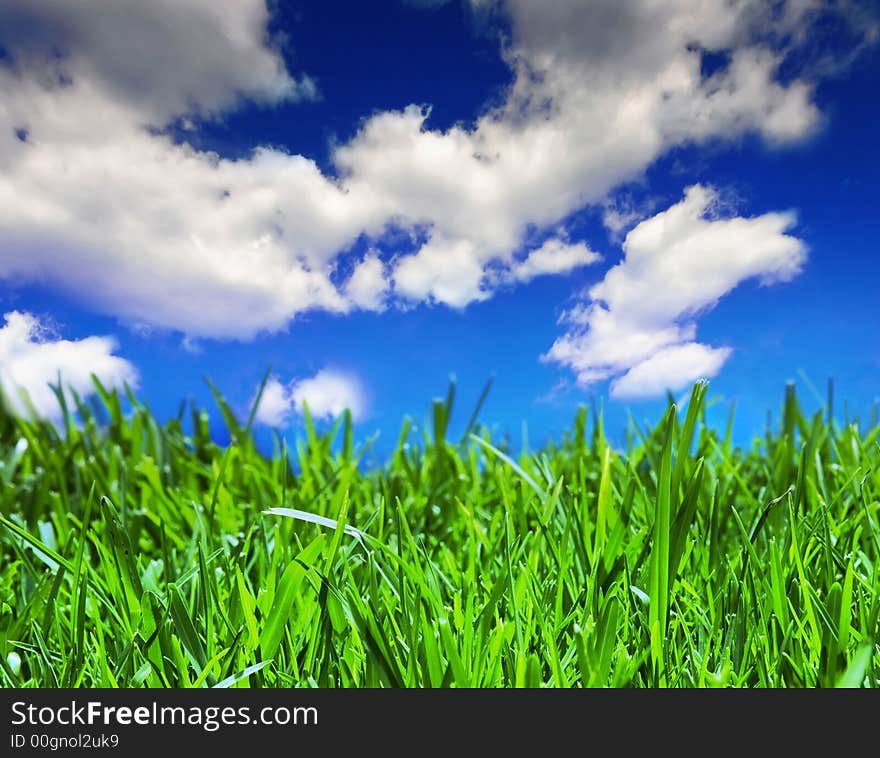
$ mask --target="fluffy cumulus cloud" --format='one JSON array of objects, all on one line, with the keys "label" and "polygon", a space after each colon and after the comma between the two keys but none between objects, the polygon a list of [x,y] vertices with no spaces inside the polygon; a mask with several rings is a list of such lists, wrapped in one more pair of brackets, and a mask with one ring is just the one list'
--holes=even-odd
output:
[{"label": "fluffy cumulus cloud", "polygon": [[577,268],[595,263],[601,260],[601,256],[590,249],[583,242],[575,244],[569,244],[557,238],[552,238],[536,249],[531,251],[525,259],[514,266],[511,273],[517,281],[527,282],[539,276],[554,274],[563,274]]},{"label": "fluffy cumulus cloud", "polygon": [[314,95],[310,79],[289,74],[279,53],[266,44],[267,8],[262,0],[143,2],[124,0],[109,8],[101,2],[28,2],[3,3],[0,9],[0,47],[9,53],[0,63],[0,279],[11,281],[49,281],[72,292],[97,308],[131,322],[181,330],[193,336],[249,338],[262,329],[281,329],[297,311],[312,307],[345,312],[351,305],[330,281],[334,255],[375,220],[369,204],[347,201],[343,189],[322,175],[311,160],[259,147],[248,159],[230,160],[177,143],[161,129],[179,119],[219,115],[245,97],[270,104]]},{"label": "fluffy cumulus cloud", "polygon": [[693,383],[696,379],[715,377],[731,353],[731,347],[714,348],[693,341],[662,348],[639,363],[613,382],[611,386],[611,395],[617,397],[640,398],[657,396],[668,390],[677,391]]},{"label": "fluffy cumulus cloud", "polygon": [[30,416],[34,411],[39,417],[58,419],[61,413],[59,402],[50,385],[61,385],[67,393],[68,402],[72,404],[71,389],[81,397],[87,397],[95,392],[92,373],[107,387],[122,388],[125,384],[136,385],[137,373],[133,365],[115,354],[116,344],[111,338],[94,336],[75,341],[54,338],[33,314],[13,311],[5,314],[4,325],[0,327],[0,384],[6,409],[17,415]]},{"label": "fluffy cumulus cloud", "polygon": [[792,212],[773,212],[750,218],[721,216],[717,193],[707,186],[689,186],[682,201],[635,226],[623,241],[624,258],[588,291],[588,297],[565,315],[570,329],[555,342],[544,358],[571,368],[583,386],[612,377],[611,394],[618,397],[645,396],[682,388],[696,378],[715,376],[731,353],[729,347],[714,348],[696,342],[696,317],[712,307],[740,283],[753,279],[764,285],[789,280],[800,272],[807,255],[804,243],[789,233],[796,220]]},{"label": "fluffy cumulus cloud", "polygon": [[367,410],[366,393],[359,379],[352,374],[326,367],[313,376],[285,383],[273,376],[266,384],[257,411],[256,420],[266,426],[283,427],[288,424],[293,414],[302,414],[305,406],[315,419],[334,419],[349,409],[354,420],[362,420]]},{"label": "fluffy cumulus cloud", "polygon": [[44,74],[46,85],[66,74],[68,85],[100,89],[102,96],[137,111],[145,124],[160,126],[175,116],[216,113],[234,105],[241,95],[268,102],[291,98],[311,98],[316,94],[315,84],[307,77],[292,78],[278,52],[265,44],[268,11],[265,2],[217,2],[213,0],[153,0],[146,2],[123,0],[109,4],[100,0],[4,0],[2,45],[22,72]]},{"label": "fluffy cumulus cloud", "polygon": [[385,266],[379,257],[375,252],[371,252],[356,264],[345,286],[345,293],[352,304],[361,309],[378,311],[384,309],[388,288],[385,271]]},{"label": "fluffy cumulus cloud", "polygon": [[293,411],[293,403],[289,388],[276,377],[271,377],[266,383],[259,401],[255,418],[256,422],[271,427],[282,427],[286,425]]},{"label": "fluffy cumulus cloud", "polygon": [[[529,253],[528,234],[556,228],[569,214],[589,204],[604,204],[616,185],[639,176],[660,154],[681,143],[756,133],[775,146],[808,136],[820,121],[809,77],[778,79],[777,68],[792,45],[805,44],[823,3],[798,0],[772,4],[757,0],[671,0],[667,2],[480,0],[480,12],[503,17],[512,32],[501,50],[515,76],[504,100],[470,125],[432,131],[422,106],[373,114],[350,141],[334,147],[335,176],[325,175],[312,160],[281,149],[257,146],[250,156],[231,160],[172,140],[164,127],[186,124],[195,117],[219,117],[245,100],[275,104],[314,97],[317,89],[306,73],[290,71],[267,37],[268,12],[264,0],[120,0],[110,6],[97,0],[10,0],[0,10],[0,193],[0,281],[46,281],[125,321],[181,330],[189,336],[246,338],[285,327],[297,314],[312,308],[339,313],[429,300],[459,308],[487,298],[498,288],[595,261],[586,246],[558,242]],[[424,243],[411,254],[341,261],[361,234],[378,244],[390,226],[411,231]],[[725,53],[727,62],[708,74],[702,64],[705,53]]]}]

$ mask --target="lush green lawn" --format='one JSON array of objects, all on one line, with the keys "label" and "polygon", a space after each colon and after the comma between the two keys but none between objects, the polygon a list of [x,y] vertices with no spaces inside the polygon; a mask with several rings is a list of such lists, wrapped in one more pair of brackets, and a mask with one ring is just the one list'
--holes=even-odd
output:
[{"label": "lush green lawn", "polygon": [[206,414],[194,412],[191,435],[176,420],[162,427],[142,405],[123,415],[118,396],[102,393],[110,421],[101,424],[83,407],[84,423],[59,434],[54,427],[0,415],[0,677],[3,686],[603,686],[877,686],[880,682],[880,502],[880,430],[805,418],[790,387],[779,427],[749,450],[733,449],[727,432],[703,425],[704,386],[698,385],[685,409],[669,411],[653,431],[638,433],[625,453],[608,447],[600,425],[579,414],[566,440],[531,457],[498,449],[478,426],[462,442],[445,436],[453,398],[433,406],[433,430],[418,447],[401,445],[383,470],[362,474],[347,419],[330,436],[310,435],[296,451],[280,448],[271,460],[258,454],[248,429],[217,399],[234,441],[224,450],[210,441]]}]

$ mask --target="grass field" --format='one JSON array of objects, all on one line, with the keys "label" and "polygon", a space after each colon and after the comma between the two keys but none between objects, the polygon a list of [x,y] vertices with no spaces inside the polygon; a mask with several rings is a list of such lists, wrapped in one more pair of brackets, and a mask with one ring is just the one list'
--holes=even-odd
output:
[{"label": "grass field", "polygon": [[273,456],[260,455],[249,428],[216,396],[232,440],[227,448],[212,443],[205,411],[162,425],[132,396],[128,412],[117,395],[100,390],[101,414],[77,401],[79,418],[68,408],[60,432],[52,425],[0,415],[0,682],[4,687],[447,686],[811,687],[880,685],[880,461],[879,426],[834,423],[826,411],[807,419],[789,386],[779,426],[746,450],[732,446],[730,429],[709,429],[704,420],[706,386],[700,384],[682,410],[672,406],[652,431],[633,427],[628,450],[609,447],[600,424],[581,411],[566,438],[536,454],[520,455],[495,444],[473,418],[462,441],[446,437],[454,395],[434,404],[432,422],[418,445],[401,443],[383,469],[363,473],[346,416],[328,434],[318,434],[307,418],[307,438],[293,451],[279,443]]}]

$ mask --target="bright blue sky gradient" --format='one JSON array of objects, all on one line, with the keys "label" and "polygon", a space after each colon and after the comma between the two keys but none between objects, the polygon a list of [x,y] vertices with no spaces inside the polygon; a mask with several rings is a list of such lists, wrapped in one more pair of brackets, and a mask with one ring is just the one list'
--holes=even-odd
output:
[{"label": "bright blue sky gradient", "polygon": [[[32,313],[66,340],[113,334],[118,354],[138,369],[140,393],[163,419],[174,415],[184,397],[211,406],[203,376],[207,374],[243,413],[267,367],[284,382],[310,377],[329,366],[358,377],[366,392],[367,409],[357,428],[362,439],[379,430],[378,457],[393,447],[404,415],[427,420],[431,398],[445,394],[450,375],[457,377],[458,432],[488,377],[495,381],[480,419],[519,446],[525,422],[531,447],[562,435],[581,403],[602,402],[609,432],[619,441],[630,413],[640,422],[657,420],[666,399],[611,399],[608,380],[581,387],[568,367],[539,360],[566,328],[557,322],[584,289],[597,283],[621,256],[620,238],[603,226],[601,205],[581,207],[564,221],[570,243],[582,241],[605,258],[601,263],[510,287],[461,309],[430,303],[396,303],[382,312],[355,311],[342,315],[314,309],[297,315],[283,331],[246,339],[184,338],[184,330],[139,328],[45,276],[0,276],[0,314],[15,310]],[[740,217],[794,209],[799,221],[791,233],[805,242],[810,253],[801,273],[790,281],[763,288],[753,280],[743,282],[698,319],[697,340],[713,346],[730,346],[734,351],[711,384],[710,394],[723,400],[712,412],[720,420],[735,399],[737,440],[747,442],[762,431],[768,411],[780,408],[786,380],[796,380],[807,408],[819,405],[804,377],[824,393],[827,378],[834,377],[839,414],[845,399],[851,412],[868,415],[880,392],[880,333],[877,187],[880,163],[876,124],[880,118],[880,57],[877,45],[866,45],[852,61],[844,60],[858,38],[829,22],[816,41],[838,65],[831,74],[808,72],[823,123],[798,143],[776,148],[754,134],[676,146],[645,167],[637,181],[609,187],[609,199],[626,198],[648,218],[680,201],[685,188],[696,183],[717,187]],[[265,145],[313,159],[325,174],[333,173],[332,145],[348,143],[369,116],[415,103],[432,106],[425,128],[444,131],[459,122],[469,126],[492,105],[501,103],[515,75],[502,57],[498,30],[515,35],[507,16],[481,17],[457,1],[426,8],[405,4],[302,2],[273,7],[268,31],[285,36],[283,54],[289,72],[313,76],[321,99],[259,106],[246,98],[221,116],[196,119],[195,131],[169,125],[172,135],[198,149],[246,160],[255,147]],[[294,413],[286,430],[292,439],[302,431],[301,418]],[[394,240],[384,239],[377,245],[389,259],[395,255]],[[14,239],[17,231],[3,224],[0,238]],[[369,246],[363,237],[352,249],[361,254]]]}]

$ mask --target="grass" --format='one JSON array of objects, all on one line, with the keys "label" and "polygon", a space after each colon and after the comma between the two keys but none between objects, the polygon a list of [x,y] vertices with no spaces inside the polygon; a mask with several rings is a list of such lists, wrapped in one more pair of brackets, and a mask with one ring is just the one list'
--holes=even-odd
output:
[{"label": "grass", "polygon": [[309,687],[597,687],[815,687],[880,685],[880,463],[879,426],[840,425],[821,412],[807,419],[789,386],[779,426],[746,450],[732,446],[730,430],[711,429],[704,420],[706,385],[698,384],[684,410],[671,405],[654,430],[633,429],[628,450],[616,451],[582,409],[565,439],[535,455],[518,455],[492,441],[473,416],[463,441],[446,437],[455,392],[433,406],[433,425],[418,445],[409,445],[407,424],[390,461],[380,470],[362,473],[348,415],[324,435],[307,419],[307,437],[292,451],[279,440],[273,456],[260,455],[250,431],[215,394],[232,442],[223,449],[211,440],[206,411],[194,409],[186,432],[180,418],[163,425],[133,396],[126,414],[119,396],[98,387],[102,413],[74,398],[60,431],[50,424],[0,415],[0,678],[3,687]]}]

